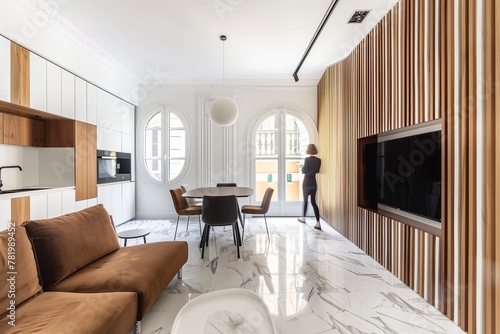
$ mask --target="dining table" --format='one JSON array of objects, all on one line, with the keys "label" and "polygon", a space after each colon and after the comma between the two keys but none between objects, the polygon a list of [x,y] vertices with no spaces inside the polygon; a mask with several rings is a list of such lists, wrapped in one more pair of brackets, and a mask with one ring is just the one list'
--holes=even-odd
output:
[{"label": "dining table", "polygon": [[[248,197],[252,195],[254,191],[252,188],[239,186],[233,187],[200,187],[189,190],[182,194],[183,197],[188,198],[202,198],[205,196],[228,196],[233,195],[239,198]],[[238,207],[238,213],[241,226],[244,224],[241,213],[240,209]]]}]

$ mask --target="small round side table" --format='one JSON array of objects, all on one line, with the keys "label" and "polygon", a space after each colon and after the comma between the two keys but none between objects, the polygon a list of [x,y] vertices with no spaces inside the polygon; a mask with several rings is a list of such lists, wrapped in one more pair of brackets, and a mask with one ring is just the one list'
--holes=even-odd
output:
[{"label": "small round side table", "polygon": [[124,242],[124,246],[127,246],[127,240],[130,239],[138,238],[143,237],[144,243],[146,243],[146,236],[150,234],[150,231],[145,229],[129,229],[131,230],[127,230],[117,233],[118,237],[125,240]]}]

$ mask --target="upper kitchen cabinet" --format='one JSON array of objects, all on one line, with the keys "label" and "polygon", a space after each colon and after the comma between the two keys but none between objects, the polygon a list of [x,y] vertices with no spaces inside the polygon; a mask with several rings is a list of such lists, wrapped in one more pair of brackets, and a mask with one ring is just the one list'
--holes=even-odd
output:
[{"label": "upper kitchen cabinet", "polygon": [[126,102],[122,101],[122,132],[128,134],[134,134],[135,120],[135,107],[132,105]]},{"label": "upper kitchen cabinet", "polygon": [[11,102],[11,48],[10,41],[4,37],[0,36],[0,100]]},{"label": "upper kitchen cabinet", "polygon": [[76,103],[75,105],[76,93],[75,89],[76,87],[76,79],[75,75],[63,69],[62,68],[61,77],[61,115],[67,118],[71,119],[75,119],[75,113]]},{"label": "upper kitchen cabinet", "polygon": [[30,85],[29,81],[30,71],[30,52],[16,43],[10,42],[10,91],[11,93],[9,102],[26,107],[30,107]]},{"label": "upper kitchen cabinet", "polygon": [[47,61],[43,58],[33,53],[30,53],[29,58],[29,105],[31,108],[43,111],[47,111]]},{"label": "upper kitchen cabinet", "polygon": [[47,62],[47,80],[46,84],[47,98],[47,104],[46,111],[53,114],[58,115],[62,115],[62,69],[58,66],[50,62]]},{"label": "upper kitchen cabinet", "polygon": [[86,118],[87,118],[86,122],[90,124],[96,125],[97,123],[97,92],[98,88],[94,85],[90,83],[87,82],[86,87],[87,101],[86,105],[87,111]]},{"label": "upper kitchen cabinet", "polygon": [[97,89],[97,126],[103,128],[112,130],[120,132],[122,131],[122,119],[123,101],[111,94],[101,89]]},{"label": "upper kitchen cabinet", "polygon": [[87,82],[80,78],[75,76],[75,96],[74,100],[75,104],[75,120],[83,122],[87,122]]}]

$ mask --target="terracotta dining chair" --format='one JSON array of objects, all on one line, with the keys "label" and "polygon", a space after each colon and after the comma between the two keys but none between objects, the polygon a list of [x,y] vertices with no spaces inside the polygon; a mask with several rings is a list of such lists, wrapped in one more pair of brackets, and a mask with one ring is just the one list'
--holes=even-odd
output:
[{"label": "terracotta dining chair", "polygon": [[263,215],[265,221],[268,238],[269,240],[269,234],[267,221],[266,214],[268,211],[274,190],[271,188],[267,188],[262,200],[261,205],[242,205],[241,210],[244,216],[243,221],[244,222],[242,228],[243,228],[242,237],[243,239],[244,234],[246,218],[246,214],[259,215]]},{"label": "terracotta dining chair", "polygon": [[176,213],[178,214],[175,232],[174,237],[175,242],[179,222],[180,216],[187,216],[186,232],[188,229],[189,220],[190,216],[197,215],[199,221],[200,235],[201,233],[201,223],[200,216],[202,212],[202,206],[189,206],[186,200],[186,198],[182,197],[182,193],[183,193],[181,188],[176,188],[174,189],[170,189],[170,192]]}]

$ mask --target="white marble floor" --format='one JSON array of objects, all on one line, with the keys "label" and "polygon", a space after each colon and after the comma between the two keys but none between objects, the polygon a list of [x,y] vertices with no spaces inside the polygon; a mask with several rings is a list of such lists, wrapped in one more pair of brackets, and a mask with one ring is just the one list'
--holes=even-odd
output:
[{"label": "white marble floor", "polygon": [[[306,224],[299,223],[295,218],[273,217],[268,218],[270,241],[267,236],[263,217],[247,219],[243,245],[240,249],[242,259],[238,259],[230,228],[218,227],[211,235],[208,247],[205,252],[205,259],[201,260],[200,237],[197,219],[191,220],[187,230],[185,220],[180,221],[177,239],[189,242],[189,259],[183,270],[183,280],[173,280],[144,318],[142,324],[142,333],[169,334],[177,312],[188,302],[206,292],[230,288],[243,288],[255,292],[267,305],[279,333],[399,333],[464,333],[461,329],[371,258],[324,222],[322,232],[314,229],[314,219],[308,218]],[[148,242],[173,240],[176,220],[134,220],[118,226],[118,231],[134,228],[145,228],[152,231],[147,237]],[[127,241],[129,246],[144,242],[141,238]]]}]

